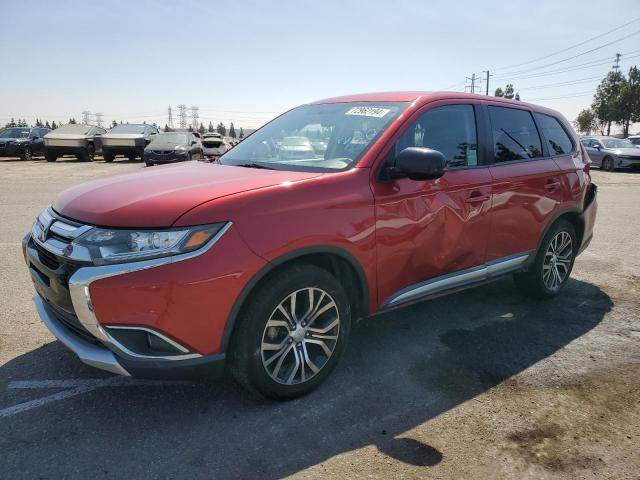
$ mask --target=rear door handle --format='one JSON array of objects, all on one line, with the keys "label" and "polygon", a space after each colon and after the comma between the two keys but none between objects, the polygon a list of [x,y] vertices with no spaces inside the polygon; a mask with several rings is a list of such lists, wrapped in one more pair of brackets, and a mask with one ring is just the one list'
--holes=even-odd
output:
[{"label": "rear door handle", "polygon": [[484,202],[490,200],[490,195],[487,195],[483,194],[479,191],[473,191],[467,198],[467,203],[475,204]]}]

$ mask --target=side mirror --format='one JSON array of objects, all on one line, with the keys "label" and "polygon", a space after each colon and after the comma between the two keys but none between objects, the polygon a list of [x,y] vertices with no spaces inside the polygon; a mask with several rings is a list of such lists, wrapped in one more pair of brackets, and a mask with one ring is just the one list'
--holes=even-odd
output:
[{"label": "side mirror", "polygon": [[427,148],[417,147],[408,147],[401,151],[396,157],[394,166],[388,168],[387,172],[390,179],[395,179],[407,177],[412,180],[426,180],[439,178],[444,174],[446,162],[444,155],[439,151]]},{"label": "side mirror", "polygon": [[597,150],[601,150],[602,147],[600,146],[602,145],[596,144],[592,147],[595,148]]},{"label": "side mirror", "polygon": [[196,145],[197,143],[197,141],[193,140],[191,143],[191,145]]}]

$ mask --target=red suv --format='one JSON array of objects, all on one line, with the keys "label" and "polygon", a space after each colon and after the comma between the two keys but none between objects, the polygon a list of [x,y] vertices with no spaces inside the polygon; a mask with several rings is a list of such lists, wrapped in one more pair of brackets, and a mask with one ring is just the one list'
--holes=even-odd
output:
[{"label": "red suv", "polygon": [[575,258],[591,240],[596,211],[596,189],[589,176],[589,161],[568,122],[556,111],[506,99],[456,93],[401,92],[358,95],[320,101],[293,109],[263,127],[213,163],[190,162],[115,175],[87,182],[63,192],[36,220],[23,242],[25,258],[36,288],[35,302],[40,315],[52,333],[86,363],[122,375],[149,377],[221,372],[225,364],[243,385],[268,397],[289,398],[309,392],[329,375],[344,350],[354,320],[512,274],[523,293],[539,298],[555,296],[568,280]]}]

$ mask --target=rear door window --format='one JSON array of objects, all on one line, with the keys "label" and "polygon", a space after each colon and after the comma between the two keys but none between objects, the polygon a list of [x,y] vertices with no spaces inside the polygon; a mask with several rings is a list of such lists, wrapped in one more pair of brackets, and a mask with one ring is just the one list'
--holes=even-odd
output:
[{"label": "rear door window", "polygon": [[478,148],[474,107],[470,105],[448,105],[435,108],[426,112],[406,130],[396,144],[396,154],[407,147],[424,147],[440,151],[445,156],[447,168],[475,166],[479,163],[477,154]]},{"label": "rear door window", "polygon": [[548,143],[549,153],[551,156],[567,154],[571,153],[574,148],[573,142],[569,136],[556,118],[547,115],[535,113],[536,119],[546,142]]},{"label": "rear door window", "polygon": [[529,111],[512,108],[489,106],[488,109],[492,127],[494,147],[494,159],[496,163],[521,160],[528,160],[542,157],[542,144],[532,116]]}]

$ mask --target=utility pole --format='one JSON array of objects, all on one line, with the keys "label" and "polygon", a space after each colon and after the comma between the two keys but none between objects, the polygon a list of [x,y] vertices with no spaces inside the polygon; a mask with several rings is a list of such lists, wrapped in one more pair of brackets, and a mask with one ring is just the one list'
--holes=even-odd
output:
[{"label": "utility pole", "polygon": [[103,114],[101,113],[96,113],[95,115],[96,119],[96,123],[98,127],[102,127],[103,123],[102,116],[103,118]]},{"label": "utility pole", "polygon": [[612,66],[613,70],[616,72],[618,72],[620,68],[619,64],[621,56],[621,54],[620,53],[616,53],[615,65]]},{"label": "utility pole", "polygon": [[493,75],[490,75],[490,71],[488,70],[487,70],[483,72],[486,73],[486,96],[489,96],[489,78]]},{"label": "utility pole", "polygon": [[187,108],[185,104],[181,104],[177,106],[177,107],[179,111],[178,115],[179,119],[179,128],[181,129],[185,129],[187,128],[186,115],[186,108]]},{"label": "utility pole", "polygon": [[88,125],[89,123],[89,118],[91,114],[92,113],[86,110],[82,112],[82,124]]},{"label": "utility pole", "polygon": [[478,76],[477,78],[475,73],[470,77],[466,77],[466,79],[471,81],[471,85],[470,86],[465,86],[465,91],[467,87],[471,88],[470,89],[471,93],[475,93],[476,84],[476,80],[480,80]]},{"label": "utility pole", "polygon": [[167,124],[170,129],[173,129],[172,109],[170,105],[168,108],[168,122]]},{"label": "utility pole", "polygon": [[192,127],[194,131],[198,129],[198,124],[199,116],[198,112],[199,108],[198,106],[191,106],[190,109],[191,111]]}]

